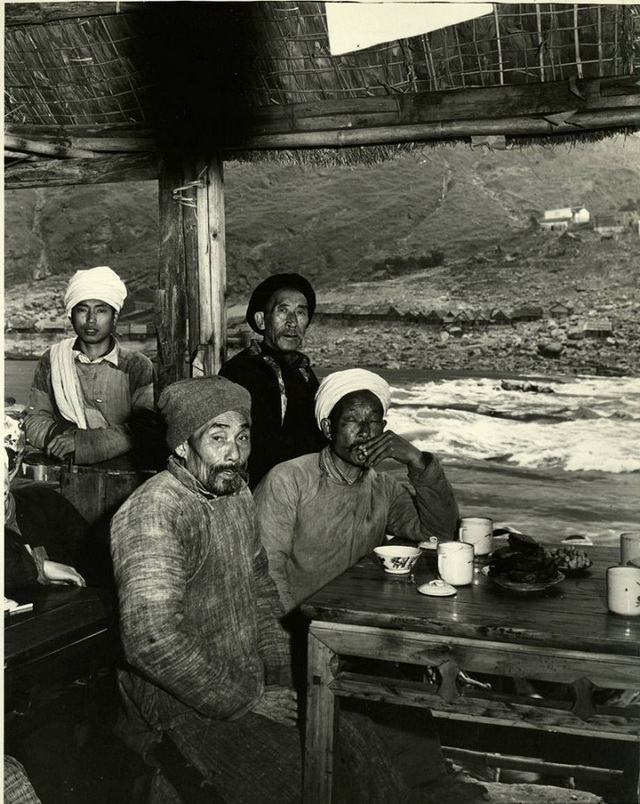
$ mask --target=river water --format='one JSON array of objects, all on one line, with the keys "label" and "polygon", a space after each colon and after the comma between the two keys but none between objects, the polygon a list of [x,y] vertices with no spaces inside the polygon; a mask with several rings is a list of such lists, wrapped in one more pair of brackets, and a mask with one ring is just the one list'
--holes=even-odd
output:
[{"label": "river water", "polygon": [[[391,384],[393,404],[388,416],[389,427],[442,458],[464,515],[487,515],[500,524],[508,524],[542,540],[558,541],[572,534],[582,534],[601,544],[616,544],[620,531],[640,529],[640,378],[475,376],[459,372],[390,371],[382,372]],[[36,364],[32,361],[5,361],[5,394],[25,404]],[[390,465],[385,468],[402,478],[405,470]]]}]

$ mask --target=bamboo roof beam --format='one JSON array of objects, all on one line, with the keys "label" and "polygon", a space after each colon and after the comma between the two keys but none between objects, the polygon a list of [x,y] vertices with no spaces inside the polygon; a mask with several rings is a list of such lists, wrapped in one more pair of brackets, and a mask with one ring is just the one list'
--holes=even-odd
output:
[{"label": "bamboo roof beam", "polygon": [[35,162],[23,162],[5,167],[5,190],[68,185],[75,184],[94,184],[130,181],[157,180],[158,176],[158,159],[154,154],[123,154],[107,156],[98,156],[88,159],[41,159]]},{"label": "bamboo roof beam", "polygon": [[[237,112],[241,129],[254,135],[283,134],[299,131],[370,128],[384,126],[496,118],[503,119],[552,114],[576,108],[581,112],[607,110],[640,106],[640,81],[637,76],[616,76],[603,78],[496,87],[473,88],[288,104],[283,106],[259,107]],[[8,135],[97,151],[141,151],[154,149],[155,132],[146,125],[121,127],[111,125],[73,126],[58,127],[9,123],[4,128]],[[239,127],[231,123],[226,142],[231,142]]]},{"label": "bamboo roof beam", "polygon": [[640,127],[640,106],[591,113],[565,112],[563,121],[551,122],[543,116],[462,120],[354,129],[300,132],[291,132],[287,134],[271,134],[245,138],[240,147],[248,150],[306,148],[338,148],[356,146],[432,140],[462,139],[474,136],[493,134],[509,137],[525,137],[548,136],[560,133],[584,133],[611,128]]},{"label": "bamboo roof beam", "polygon": [[84,2],[80,0],[75,0],[71,2],[46,2],[42,3],[34,2],[8,2],[4,4],[5,26],[41,25],[46,23],[70,19],[117,14],[139,11],[144,6],[144,2]]},{"label": "bamboo roof beam", "polygon": [[5,134],[4,141],[4,146],[7,150],[33,154],[41,156],[51,156],[61,158],[91,159],[95,158],[96,154],[89,150],[76,147],[70,147],[52,142],[40,141],[18,137],[9,134]]},{"label": "bamboo roof beam", "polygon": [[5,147],[10,150],[19,150],[36,154],[64,158],[93,158],[98,154],[148,152],[155,151],[157,147],[155,138],[149,137],[82,137],[71,134],[63,134],[35,133],[37,139],[28,139],[12,133],[12,126],[7,126],[5,132]]}]

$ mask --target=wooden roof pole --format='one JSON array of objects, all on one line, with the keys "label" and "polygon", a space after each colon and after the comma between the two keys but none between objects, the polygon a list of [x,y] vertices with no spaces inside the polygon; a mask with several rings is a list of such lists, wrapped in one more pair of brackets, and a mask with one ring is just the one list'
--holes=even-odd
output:
[{"label": "wooden roof pole", "polygon": [[220,151],[216,155],[198,161],[197,169],[200,182],[196,189],[197,242],[198,254],[198,296],[197,301],[198,323],[196,353],[191,350],[192,360],[192,376],[207,376],[217,373],[226,358],[226,277],[225,222],[223,174],[223,160]]},{"label": "wooden roof pole", "polygon": [[226,278],[223,164],[220,153],[211,156],[194,158],[165,156],[162,160],[160,172],[159,267],[156,307],[156,327],[158,339],[158,370],[160,387],[187,377],[208,376],[217,372],[226,356]]},{"label": "wooden roof pole", "polygon": [[184,207],[178,200],[174,200],[174,188],[184,185],[184,175],[180,161],[165,157],[161,160],[159,175],[159,233],[158,278],[155,305],[155,322],[157,337],[158,381],[160,390],[170,383],[188,376],[186,358],[187,344],[186,260],[184,242]]}]

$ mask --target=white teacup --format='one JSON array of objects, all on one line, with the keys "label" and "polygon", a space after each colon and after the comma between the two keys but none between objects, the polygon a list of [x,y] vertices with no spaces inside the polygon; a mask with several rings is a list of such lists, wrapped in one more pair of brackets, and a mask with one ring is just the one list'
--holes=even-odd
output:
[{"label": "white teacup", "polygon": [[438,572],[442,580],[454,586],[461,586],[471,584],[473,580],[474,566],[473,567],[474,553],[473,545],[456,541],[454,542],[442,542],[438,544],[437,551]]},{"label": "white teacup", "polygon": [[486,555],[492,552],[492,543],[493,523],[491,519],[480,517],[464,517],[460,519],[459,536],[459,541],[474,545],[474,550],[476,555]]},{"label": "white teacup", "polygon": [[640,532],[626,532],[620,534],[620,566],[626,566],[640,563]]},{"label": "white teacup", "polygon": [[640,616],[640,568],[624,566],[626,567],[609,567],[606,572],[607,592],[607,608],[613,613],[625,616]]},{"label": "white teacup", "polygon": [[386,545],[375,548],[374,552],[378,558],[385,572],[396,575],[409,574],[421,554],[421,550],[418,547],[394,545]]}]

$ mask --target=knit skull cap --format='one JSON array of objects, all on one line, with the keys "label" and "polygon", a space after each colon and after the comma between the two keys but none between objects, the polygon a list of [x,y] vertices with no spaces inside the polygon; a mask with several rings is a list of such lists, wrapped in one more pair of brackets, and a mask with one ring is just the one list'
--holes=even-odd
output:
[{"label": "knit skull cap", "polygon": [[321,421],[329,416],[336,404],[346,395],[358,391],[370,391],[380,400],[383,410],[383,416],[387,413],[390,403],[390,389],[388,383],[380,376],[370,371],[363,369],[347,369],[329,374],[321,382],[315,396],[315,414],[317,425],[321,428]]},{"label": "knit skull cap", "polygon": [[158,409],[162,415],[166,426],[166,443],[173,452],[177,446],[183,443],[199,429],[222,413],[233,411],[245,414],[250,425],[251,396],[245,388],[223,377],[214,376],[180,380],[166,387],[161,394],[158,403]]},{"label": "knit skull cap", "polygon": [[316,294],[308,280],[299,274],[293,273],[282,273],[269,276],[254,289],[249,302],[246,313],[246,320],[254,331],[261,334],[263,330],[259,328],[255,320],[255,312],[264,311],[269,300],[275,292],[283,288],[291,288],[300,292],[305,296],[307,301],[309,323],[313,319],[316,305]]},{"label": "knit skull cap", "polygon": [[77,271],[69,281],[65,292],[64,301],[67,316],[71,315],[72,308],[84,300],[97,299],[110,305],[119,313],[126,298],[127,292],[125,284],[113,270],[106,266],[101,266],[90,269]]}]

